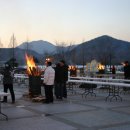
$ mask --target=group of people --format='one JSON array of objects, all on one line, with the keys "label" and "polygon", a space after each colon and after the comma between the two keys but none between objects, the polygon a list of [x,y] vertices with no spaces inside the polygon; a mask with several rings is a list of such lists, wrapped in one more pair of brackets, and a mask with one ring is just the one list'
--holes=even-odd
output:
[{"label": "group of people", "polygon": [[[126,79],[130,79],[130,65],[128,61],[126,61],[122,64],[124,64],[124,78]],[[111,69],[112,73],[112,74],[116,74],[116,69],[114,65],[113,65]]]},{"label": "group of people", "polygon": [[44,73],[44,80],[43,82],[45,90],[45,97],[46,99],[44,103],[53,103],[53,86],[55,89],[55,94],[56,98],[62,100],[63,98],[67,98],[66,82],[68,79],[68,66],[66,65],[64,60],[60,60],[62,61],[59,61],[59,63],[57,63],[55,68],[54,68],[50,65],[52,65],[52,63],[48,61],[46,62],[46,66],[47,66]]},{"label": "group of people", "polygon": [[[44,72],[44,79],[43,83],[45,91],[45,97],[46,99],[44,103],[53,103],[53,87],[55,91],[55,93],[54,93],[57,99],[62,100],[63,98],[67,98],[67,95],[66,82],[68,79],[68,64],[67,66],[64,60],[62,60],[57,63],[55,68],[52,67],[52,63],[50,61],[46,61],[46,68]],[[10,66],[8,64],[4,66],[6,67],[5,68],[3,72],[2,71],[3,76],[3,80],[4,92],[8,93],[7,92],[9,88],[11,95],[12,103],[15,103],[15,96],[13,88],[13,75],[11,71]],[[126,79],[130,79],[130,66],[128,61],[125,61],[124,66],[124,78]],[[7,96],[4,96],[2,103],[3,102],[7,102]],[[115,71],[115,67],[113,70]],[[114,71],[113,74],[115,73]]]},{"label": "group of people", "polygon": [[[57,64],[55,68],[52,67],[52,63],[50,61],[46,61],[45,64],[46,64],[46,68],[44,72],[44,79],[43,84],[45,91],[45,97],[46,99],[44,103],[53,103],[53,89],[55,85],[55,94],[56,98],[62,100],[63,96],[65,98],[67,98],[66,81],[68,80],[68,66],[66,65],[64,60],[62,60],[57,63]],[[11,67],[7,64],[6,63],[5,68],[2,73],[3,77],[3,81],[4,91],[6,94],[9,88],[11,95],[12,103],[15,103],[15,96],[13,88],[13,74],[11,70]],[[4,96],[2,103],[3,102],[7,102],[7,96]]]}]

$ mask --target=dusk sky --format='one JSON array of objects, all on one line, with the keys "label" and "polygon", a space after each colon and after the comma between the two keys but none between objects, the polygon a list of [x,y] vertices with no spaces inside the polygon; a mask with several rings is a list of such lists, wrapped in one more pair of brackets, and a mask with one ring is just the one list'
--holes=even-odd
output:
[{"label": "dusk sky", "polygon": [[71,42],[76,43],[74,44],[80,43],[83,41],[87,41],[102,35],[109,35],[118,39],[121,39],[126,41],[130,41],[130,0],[0,0],[0,39],[6,48],[9,43],[10,39],[13,33],[16,37],[18,45],[27,40],[28,37],[29,41],[38,40],[43,40],[51,42],[51,43],[55,43],[55,41],[63,42],[63,41],[68,43]]}]

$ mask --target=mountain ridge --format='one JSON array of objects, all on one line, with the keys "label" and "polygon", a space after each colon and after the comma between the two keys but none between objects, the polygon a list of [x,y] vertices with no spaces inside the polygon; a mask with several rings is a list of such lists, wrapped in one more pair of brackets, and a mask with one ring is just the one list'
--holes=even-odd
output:
[{"label": "mountain ridge", "polygon": [[27,49],[27,45],[28,47],[28,49],[31,50],[35,51],[40,54],[43,54],[45,52],[51,53],[55,51],[55,45],[54,45],[51,43],[46,41],[40,40],[37,41],[25,42],[19,45],[17,48],[23,49]]},{"label": "mountain ridge", "polygon": [[[75,51],[77,53],[76,58],[79,54],[81,56],[84,49],[85,60],[86,62],[90,62],[93,59],[95,59],[99,61],[105,62],[105,59],[106,61],[108,57],[109,59],[111,55],[112,58],[111,61],[114,65],[114,63],[119,63],[125,60],[130,60],[130,54],[129,56],[130,46],[130,42],[117,39],[107,35],[103,35],[103,36],[98,37],[88,41],[82,43],[71,51]],[[81,59],[80,61],[79,59],[79,63],[82,63]],[[109,62],[106,63],[109,64]],[[104,61],[103,60],[104,57]]]},{"label": "mountain ridge", "polygon": [[[61,53],[65,55],[63,56],[68,63],[69,64],[83,64],[83,58],[81,57],[84,57],[84,64],[85,63],[89,62],[94,59],[105,64],[119,64],[124,61],[126,60],[130,61],[130,53],[129,55],[130,49],[130,42],[118,39],[107,35],[103,35],[84,42],[79,44],[74,45],[69,48],[69,47],[70,46],[58,48],[61,50],[63,49],[65,53]],[[29,50],[30,54],[36,57],[41,58],[45,57],[46,52],[49,56],[54,56],[55,58],[60,57],[56,55],[61,55],[56,49],[57,49],[57,46],[49,42],[41,40],[37,40],[39,41],[33,41],[28,43],[29,45]],[[15,49],[16,53],[17,51],[16,57],[20,63],[25,63],[25,59],[24,57],[25,53],[27,50],[27,42],[24,42],[16,48]],[[1,48],[0,50],[1,60],[7,60],[11,55],[8,54],[11,53],[11,49],[9,49],[9,48],[5,50]],[[35,44],[35,46],[30,46],[33,44]],[[37,50],[37,48],[39,48],[42,50]],[[46,47],[47,45],[47,49],[46,51]],[[61,52],[63,51],[58,51]],[[41,45],[42,43],[42,47]],[[111,60],[110,58],[111,56]]]}]

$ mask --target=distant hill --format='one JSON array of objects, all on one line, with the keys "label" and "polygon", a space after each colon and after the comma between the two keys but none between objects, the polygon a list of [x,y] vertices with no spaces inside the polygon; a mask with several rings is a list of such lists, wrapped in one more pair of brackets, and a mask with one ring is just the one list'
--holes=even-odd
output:
[{"label": "distant hill", "polygon": [[[64,57],[67,63],[70,64],[85,64],[95,59],[96,60],[103,63],[104,64],[120,64],[126,60],[130,61],[130,42],[125,41],[116,39],[112,37],[105,35],[98,37],[89,41],[84,42],[80,44],[71,46],[72,47],[59,47],[59,51],[56,50],[57,48],[58,47],[48,42],[42,41],[36,41],[30,42],[28,43],[29,53],[37,58],[42,60],[43,63],[45,59],[43,59],[45,55],[43,54],[47,53],[51,55],[52,56],[54,56],[57,61],[61,59],[61,57]],[[25,43],[24,43],[15,48],[15,58],[18,60],[19,64],[24,64],[25,62],[25,53],[27,48],[27,44]],[[11,49],[7,48],[0,48],[0,61],[6,61],[10,59],[12,55]],[[64,50],[64,54],[63,52],[62,50]]]},{"label": "distant hill", "polygon": [[[28,42],[28,49],[31,50],[32,50],[40,54],[48,53],[52,53],[55,52],[56,48],[55,45],[54,45],[51,43],[46,41],[40,40],[38,41],[36,41]],[[16,48],[25,49],[27,48],[27,42],[25,42],[23,43]]]},{"label": "distant hill", "polygon": [[[13,57],[12,50],[13,49],[7,48],[0,48],[0,61],[5,61],[6,62]],[[22,49],[16,48],[15,47],[14,54],[16,59],[19,64],[25,64],[26,63],[25,59],[25,55],[26,51]],[[43,58],[42,57],[42,56],[34,51],[29,51],[29,54],[39,59]]]},{"label": "distant hill", "polygon": [[75,47],[71,52],[71,58],[74,57],[74,53],[76,58],[77,56],[77,61],[75,61],[79,64],[82,64],[84,58],[84,63],[89,62],[94,59],[96,59],[98,61],[108,64],[122,64],[120,63],[126,60],[129,60],[130,62],[130,42],[125,41],[116,39],[106,35],[104,35],[99,37],[98,37],[89,41],[82,43]]}]

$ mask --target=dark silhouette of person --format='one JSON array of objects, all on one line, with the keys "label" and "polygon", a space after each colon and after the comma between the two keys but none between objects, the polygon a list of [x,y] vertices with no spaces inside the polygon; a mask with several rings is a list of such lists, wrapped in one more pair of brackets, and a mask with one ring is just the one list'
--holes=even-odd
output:
[{"label": "dark silhouette of person", "polygon": [[125,61],[124,66],[124,78],[126,79],[130,79],[130,66],[128,61]]},{"label": "dark silhouette of person", "polygon": [[55,69],[55,93],[56,99],[61,99],[62,100],[63,95],[63,91],[62,78],[62,70],[60,64],[61,63],[57,63]]},{"label": "dark silhouette of person", "polygon": [[[12,103],[15,103],[15,96],[13,88],[13,73],[11,71],[11,67],[7,64],[6,63],[5,68],[2,74],[3,74],[3,80],[4,92],[7,93],[9,88],[10,91],[12,100]],[[4,98],[2,102],[7,102],[7,96],[4,96]]]},{"label": "dark silhouette of person", "polygon": [[[128,61],[125,61],[124,64],[124,78],[126,79],[130,79],[130,66]],[[123,88],[124,91],[129,91],[130,89],[130,88],[124,87]],[[126,83],[128,83],[127,81]]]},{"label": "dark silhouette of person", "polygon": [[63,87],[63,97],[66,98],[67,98],[67,92],[66,83],[68,80],[68,64],[67,66],[64,60],[60,60],[61,72],[61,78],[60,76]]},{"label": "dark silhouette of person", "polygon": [[114,65],[112,67],[112,74],[116,74],[116,69]]}]

